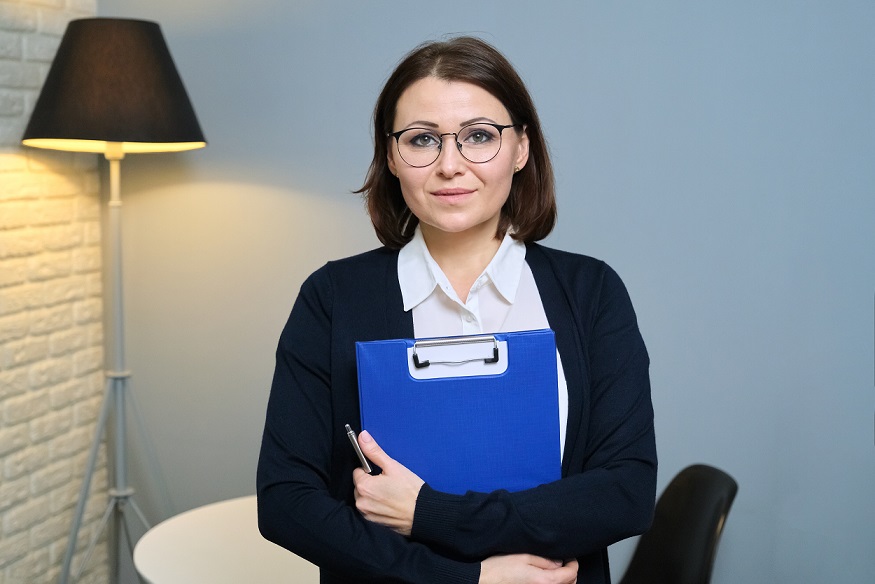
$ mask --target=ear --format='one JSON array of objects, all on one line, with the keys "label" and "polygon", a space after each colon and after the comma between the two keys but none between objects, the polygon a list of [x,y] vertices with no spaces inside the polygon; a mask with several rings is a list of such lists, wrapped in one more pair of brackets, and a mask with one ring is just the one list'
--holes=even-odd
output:
[{"label": "ear", "polygon": [[520,169],[524,167],[528,159],[529,153],[529,139],[527,133],[526,127],[524,127],[519,137],[519,141],[514,162],[514,166]]},{"label": "ear", "polygon": [[396,150],[392,146],[391,137],[387,149],[387,161],[388,167],[390,171],[393,175],[397,176],[397,167],[395,159]]}]

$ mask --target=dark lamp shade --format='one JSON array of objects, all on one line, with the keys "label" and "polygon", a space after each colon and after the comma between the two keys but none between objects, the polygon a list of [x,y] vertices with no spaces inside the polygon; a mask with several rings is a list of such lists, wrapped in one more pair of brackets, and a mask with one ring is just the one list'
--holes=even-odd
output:
[{"label": "dark lamp shade", "polygon": [[206,143],[194,111],[158,24],[154,22],[127,19],[91,18],[70,21],[63,37],[22,139],[25,146],[82,152],[106,153],[110,142],[124,153],[183,151],[204,147]]}]

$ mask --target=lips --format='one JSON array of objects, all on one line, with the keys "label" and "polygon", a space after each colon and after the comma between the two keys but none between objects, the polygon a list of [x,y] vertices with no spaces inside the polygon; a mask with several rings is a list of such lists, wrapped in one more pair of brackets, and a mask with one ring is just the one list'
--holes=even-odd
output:
[{"label": "lips", "polygon": [[431,192],[432,195],[442,197],[450,197],[464,195],[474,192],[474,189],[456,188],[446,188]]}]

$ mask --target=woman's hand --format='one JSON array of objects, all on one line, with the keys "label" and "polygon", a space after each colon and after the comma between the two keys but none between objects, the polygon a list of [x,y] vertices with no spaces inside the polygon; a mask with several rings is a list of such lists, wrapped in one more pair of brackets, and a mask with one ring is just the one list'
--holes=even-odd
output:
[{"label": "woman's hand", "polygon": [[575,584],[577,580],[578,564],[576,560],[569,561],[565,563],[527,554],[514,554],[516,555],[493,556],[481,562],[481,571],[479,584]]},{"label": "woman's hand", "polygon": [[387,455],[365,430],[359,435],[359,444],[366,457],[382,469],[382,473],[378,475],[369,475],[360,468],[355,469],[353,476],[355,487],[356,506],[363,516],[370,521],[386,526],[403,535],[410,536],[417,497],[424,481],[411,471]]}]

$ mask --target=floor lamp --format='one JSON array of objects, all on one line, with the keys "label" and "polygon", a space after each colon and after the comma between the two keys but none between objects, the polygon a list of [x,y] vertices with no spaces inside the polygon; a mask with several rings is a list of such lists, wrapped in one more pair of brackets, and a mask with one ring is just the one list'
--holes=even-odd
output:
[{"label": "floor lamp", "polygon": [[[22,140],[23,145],[39,148],[103,154],[109,163],[110,191],[106,245],[107,252],[105,306],[107,328],[106,341],[106,390],[72,523],[60,578],[61,584],[66,584],[71,576],[72,562],[101,442],[110,418],[114,417],[114,425],[110,485],[106,510],[73,579],[79,578],[111,516],[124,533],[130,551],[132,543],[125,516],[127,509],[132,508],[146,528],[148,523],[132,498],[133,492],[126,478],[125,401],[129,372],[126,368],[124,351],[121,232],[120,162],[127,153],[172,152],[203,148],[206,144],[194,111],[157,23],[130,19],[91,18],[71,21],[66,29]],[[111,560],[119,566],[119,546],[114,541]]]}]

